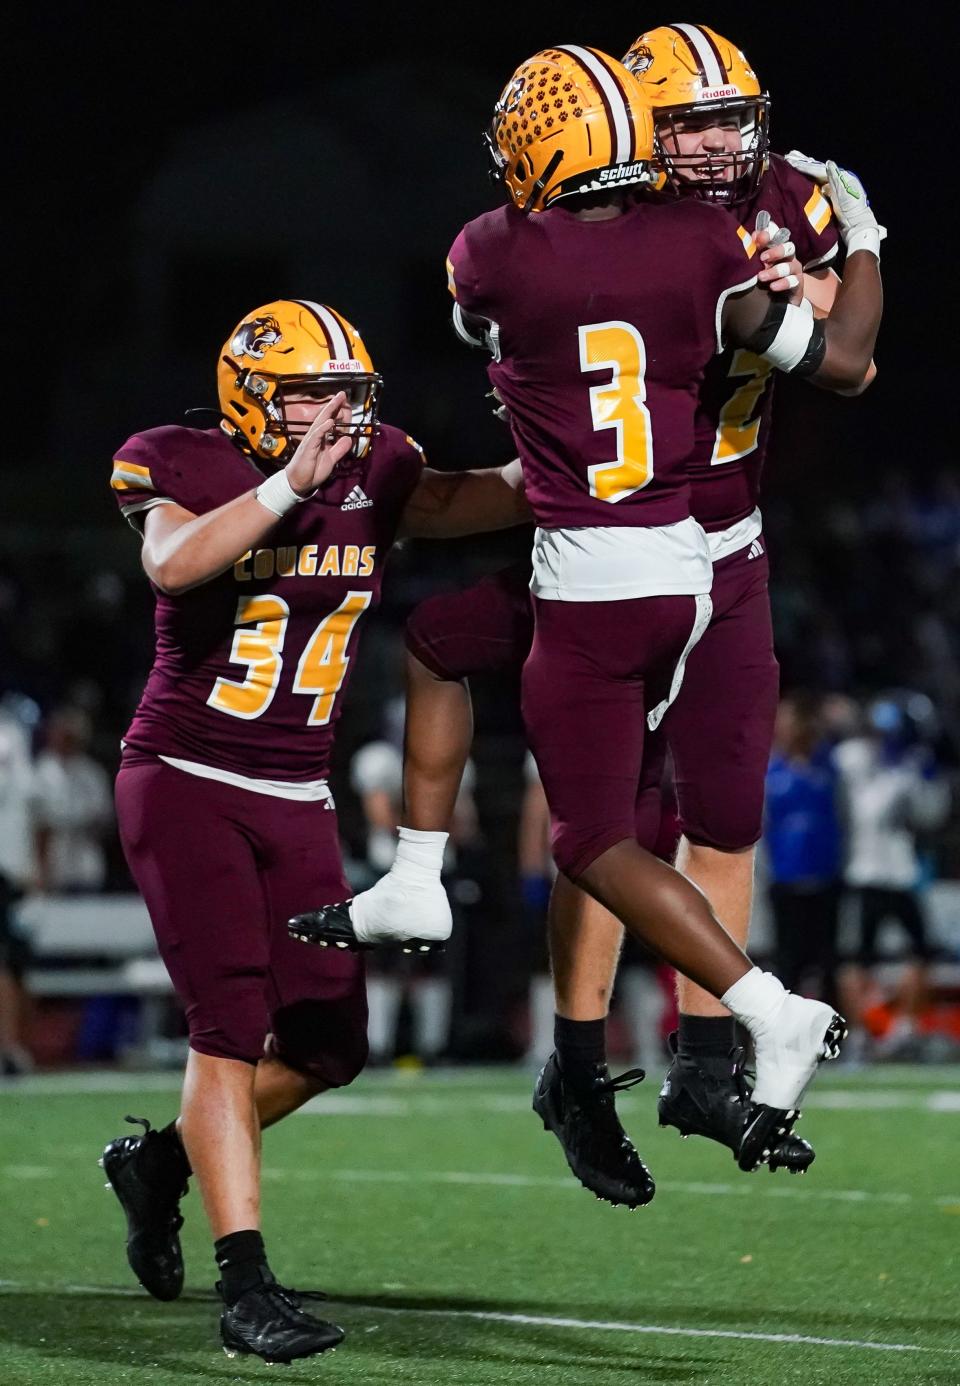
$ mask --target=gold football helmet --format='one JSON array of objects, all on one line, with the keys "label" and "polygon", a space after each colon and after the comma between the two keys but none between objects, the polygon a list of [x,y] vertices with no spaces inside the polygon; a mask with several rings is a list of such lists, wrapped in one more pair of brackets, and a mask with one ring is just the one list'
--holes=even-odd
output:
[{"label": "gold football helmet", "polygon": [[515,206],[525,212],[540,211],[567,197],[639,184],[657,184],[652,162],[654,133],[648,100],[640,96],[633,78],[619,62],[596,49],[565,44],[539,52],[519,66],[501,94],[485,137],[493,178],[504,183]]},{"label": "gold football helmet", "polygon": [[344,317],[328,306],[305,300],[277,300],[254,310],[239,323],[221,349],[217,375],[222,428],[248,455],[283,466],[296,447],[283,407],[285,390],[345,391],[351,410],[351,424],[338,425],[338,430],[353,437],[351,456],[360,459],[367,453],[378,428],[378,407],[382,382],[358,332]]},{"label": "gold football helmet", "polygon": [[[641,34],[624,57],[624,66],[633,73],[648,103],[653,107],[656,157],[677,190],[730,206],[749,200],[769,165],[769,117],[770,101],[741,50],[707,26],[683,23],[660,27]],[[678,125],[685,119],[705,117],[714,112],[718,119],[739,121],[742,150],[697,158],[699,167],[707,165],[705,177],[685,178],[683,161],[677,162],[675,139]]]}]

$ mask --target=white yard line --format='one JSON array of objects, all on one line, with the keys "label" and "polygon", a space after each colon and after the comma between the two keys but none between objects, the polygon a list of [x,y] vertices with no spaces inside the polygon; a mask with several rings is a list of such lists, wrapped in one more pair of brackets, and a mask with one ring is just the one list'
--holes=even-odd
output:
[{"label": "white yard line", "polygon": [[[301,1110],[307,1115],[404,1115],[445,1114],[452,1109],[510,1113],[529,1111],[528,1089],[533,1079],[532,1069],[449,1068],[419,1074],[374,1070],[364,1076],[353,1090],[326,1094]],[[839,1110],[918,1110],[945,1113],[960,1112],[960,1065],[926,1067],[882,1066],[853,1073],[823,1072],[804,1103],[805,1107]],[[41,1073],[0,1081],[0,1098],[118,1093],[146,1093],[178,1091],[183,1080],[179,1070],[133,1072],[103,1069]],[[641,1107],[647,1094],[621,1097],[624,1107]]]},{"label": "white yard line", "polygon": [[[267,1180],[316,1182],[329,1178],[342,1182],[405,1184],[409,1183],[450,1185],[555,1189],[562,1192],[579,1191],[580,1186],[574,1178],[491,1172],[376,1170],[342,1168],[315,1170],[285,1169],[267,1166],[262,1173]],[[920,1203],[946,1207],[960,1206],[960,1194],[922,1198],[907,1192],[875,1192],[845,1189],[837,1190],[801,1187],[796,1177],[784,1173],[780,1178],[785,1181],[772,1186],[748,1179],[732,1183],[661,1181],[657,1185],[662,1192],[713,1197],[770,1197],[837,1202],[848,1204],[874,1204],[900,1206]]]},{"label": "white yard line", "polygon": [[[386,1306],[351,1300],[343,1307],[368,1313],[497,1323],[534,1328],[556,1328],[642,1335],[812,1346],[887,1352],[959,1356],[960,1349],[853,1339],[837,1339],[800,1334],[711,1329],[505,1312],[455,1309],[430,1309]],[[98,1286],[75,1284],[52,1286],[31,1285],[0,1279],[0,1293],[38,1293],[55,1289],[59,1295],[84,1296],[133,1297],[147,1302],[143,1291],[137,1288]],[[338,1300],[333,1296],[328,1303],[336,1305]]]},{"label": "white yard line", "polygon": [[[504,1114],[530,1113],[530,1101],[525,1092],[463,1095],[424,1093],[365,1094],[361,1091],[355,1093],[337,1092],[324,1094],[307,1103],[293,1115],[303,1117],[343,1116],[398,1117],[441,1116],[474,1112]],[[942,1115],[960,1113],[960,1089],[917,1092],[890,1090],[838,1090],[808,1092],[803,1103],[804,1111],[822,1109],[844,1112],[908,1110]],[[630,1096],[619,1099],[618,1109],[628,1112],[639,1110],[644,1104],[641,1097]]]},{"label": "white yard line", "polygon": [[[573,1177],[542,1176],[508,1172],[431,1171],[348,1169],[298,1169],[264,1166],[263,1178],[271,1181],[317,1183],[331,1179],[343,1183],[406,1184],[503,1188],[535,1188],[570,1192],[581,1187]],[[784,1173],[776,1184],[745,1179],[735,1183],[659,1180],[658,1189],[672,1194],[713,1197],[756,1197],[838,1202],[850,1205],[874,1205],[897,1206],[925,1204],[941,1207],[960,1208],[960,1194],[935,1196],[930,1199],[905,1192],[834,1189],[801,1186],[796,1178]],[[0,1164],[0,1177],[16,1181],[35,1181],[60,1177],[62,1169],[47,1165]]]},{"label": "white yard line", "polygon": [[491,1311],[395,1309],[385,1311],[391,1313],[503,1323],[534,1327],[562,1328],[703,1339],[707,1338],[740,1341],[896,1352],[913,1352],[952,1355],[960,1355],[960,1349],[934,1348],[919,1345],[858,1340],[835,1339],[796,1334],[775,1334],[745,1331],[691,1328],[612,1321],[508,1313]]}]

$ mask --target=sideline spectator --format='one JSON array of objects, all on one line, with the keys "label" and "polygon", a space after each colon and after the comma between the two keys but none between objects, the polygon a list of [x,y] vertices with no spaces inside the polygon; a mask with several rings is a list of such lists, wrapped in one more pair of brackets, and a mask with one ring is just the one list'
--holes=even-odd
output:
[{"label": "sideline spectator", "polygon": [[28,945],[15,929],[12,916],[13,905],[32,881],[34,864],[30,833],[30,813],[33,779],[30,757],[29,733],[17,713],[17,701],[8,695],[0,701],[0,1077],[17,1075],[33,1068],[32,1058],[23,1045],[23,1035],[28,1001],[22,979],[29,955]]},{"label": "sideline spectator", "polygon": [[45,748],[37,758],[35,770],[34,809],[39,889],[53,893],[95,892],[103,888],[106,877],[106,858],[103,844],[113,822],[113,801],[107,772],[87,752],[92,732],[90,718],[82,709],[63,706],[52,714],[47,729]]},{"label": "sideline spectator", "polygon": [[764,838],[770,869],[770,896],[776,936],[776,971],[787,988],[799,992],[813,973],[818,977],[819,997],[835,1005],[836,981],[836,949],[842,851],[841,829],[837,798],[837,779],[824,739],[818,708],[809,695],[797,694],[782,699],[777,715],[774,749],[767,776]]},{"label": "sideline spectator", "polygon": [[876,1048],[883,1058],[908,1052],[916,1041],[916,1019],[925,1002],[930,950],[920,896],[921,863],[917,849],[917,833],[934,829],[946,820],[951,797],[930,749],[921,739],[921,718],[933,712],[928,700],[916,694],[891,694],[877,699],[867,708],[867,734],[842,742],[833,753],[840,779],[847,843],[844,879],[859,904],[860,938],[856,962],[847,970],[844,981],[846,1013],[851,1021],[862,1025],[867,999],[867,971],[878,961],[877,934],[884,921],[897,922],[905,935],[909,952],[897,994],[898,1019]]},{"label": "sideline spectator", "polygon": [[[113,825],[113,799],[109,777],[103,767],[87,753],[93,732],[89,713],[77,706],[62,706],[53,712],[47,724],[45,746],[36,759],[33,806],[38,889],[49,894],[95,894],[105,887],[107,873],[105,841]],[[83,1018],[75,1046],[78,1059],[115,1059],[135,1024],[136,1002],[120,995],[89,996],[84,1004]]]}]

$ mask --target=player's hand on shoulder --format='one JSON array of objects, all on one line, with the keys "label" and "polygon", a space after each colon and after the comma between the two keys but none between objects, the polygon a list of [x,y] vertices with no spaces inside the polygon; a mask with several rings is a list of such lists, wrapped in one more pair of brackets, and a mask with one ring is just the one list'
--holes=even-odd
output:
[{"label": "player's hand on shoulder", "polygon": [[348,435],[337,433],[336,426],[346,406],[346,394],[340,391],[324,404],[298,446],[285,470],[287,481],[297,495],[303,497],[309,496],[327,481],[337,464],[347,456],[352,446],[352,440]]},{"label": "player's hand on shoulder", "polygon": [[862,181],[854,172],[839,167],[833,160],[819,161],[794,150],[784,156],[790,165],[822,187],[832,206],[848,255],[859,249],[867,249],[879,258],[879,244],[887,236],[886,228],[878,223]]},{"label": "player's hand on shoulder", "polygon": [[753,240],[759,251],[763,267],[758,273],[758,282],[772,293],[791,303],[799,303],[803,295],[802,281],[803,273],[802,266],[796,255],[796,249],[788,229],[779,227],[765,211],[758,214]]}]

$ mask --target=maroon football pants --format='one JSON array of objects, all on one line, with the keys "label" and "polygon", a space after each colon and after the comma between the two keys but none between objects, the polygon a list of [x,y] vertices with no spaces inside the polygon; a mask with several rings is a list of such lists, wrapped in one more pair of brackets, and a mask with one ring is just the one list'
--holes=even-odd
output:
[{"label": "maroon football pants", "polygon": [[709,626],[688,659],[683,687],[662,725],[672,755],[681,829],[690,841],[727,852],[749,849],[761,837],[766,773],[770,755],[779,693],[779,666],[775,656],[768,587],[768,560],[761,540],[715,563],[712,591],[713,615]]},{"label": "maroon football pants", "polygon": [[551,813],[553,855],[558,868],[574,880],[615,843],[633,838],[650,851],[656,846],[660,823],[661,738],[647,732],[647,714],[668,696],[676,669],[693,635],[699,610],[694,596],[657,596],[623,601],[573,602],[533,599],[535,622],[533,643],[523,671],[522,708],[529,743],[535,757]]},{"label": "maroon football pants", "polygon": [[[669,741],[675,767],[680,828],[690,841],[734,852],[752,846],[761,836],[764,785],[778,697],[779,669],[774,653],[768,589],[768,562],[762,540],[715,563],[712,592],[713,616],[709,627],[688,657],[683,688],[660,728]],[[439,594],[416,607],[407,624],[407,649],[441,679],[459,680],[483,672],[521,668],[533,638],[533,615],[529,587],[529,565],[520,564],[484,579],[461,592]]]},{"label": "maroon football pants", "polygon": [[334,1087],[351,1083],[367,1061],[366,1000],[362,959],[352,952],[311,948],[290,938],[285,923],[292,914],[346,898],[351,893],[342,873],[336,813],[321,802],[303,802],[273,797],[187,773],[156,759],[127,754],[115,784],[120,835],[128,864],[147,906],[160,952],[189,1019],[190,1047],[200,1053],[255,1063],[263,1056],[266,1037],[272,1035],[270,1051],[293,1068]]}]

